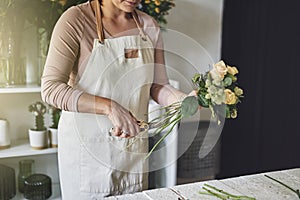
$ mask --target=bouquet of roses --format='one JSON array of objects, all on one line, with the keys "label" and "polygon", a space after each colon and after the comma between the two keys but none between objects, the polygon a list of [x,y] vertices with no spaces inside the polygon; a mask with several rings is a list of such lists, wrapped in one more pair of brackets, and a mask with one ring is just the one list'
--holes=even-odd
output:
[{"label": "bouquet of roses", "polygon": [[[241,98],[243,98],[243,91],[237,84],[237,77],[238,71],[236,67],[232,67],[225,64],[223,60],[214,65],[213,69],[204,75],[200,74],[195,74],[192,80],[198,89],[197,94],[199,105],[203,107],[208,107],[211,109],[213,116],[216,114],[220,117],[229,118],[237,118],[237,104],[241,102]],[[225,107],[225,113],[221,112],[217,110],[218,106],[222,106],[223,104]]]},{"label": "bouquet of roses", "polygon": [[151,154],[158,145],[171,133],[173,129],[183,118],[193,116],[198,110],[200,105],[202,107],[210,108],[212,115],[218,122],[220,125],[220,119],[225,118],[236,118],[238,111],[237,105],[240,103],[243,96],[243,90],[238,86],[237,81],[238,68],[226,65],[222,60],[214,65],[212,69],[204,74],[195,74],[192,80],[196,87],[197,95],[195,96],[188,96],[183,101],[174,103],[168,106],[161,108],[165,110],[164,114],[163,114],[149,122],[151,124],[158,124],[158,128],[154,131],[154,135],[162,133],[164,130],[168,130],[153,147],[147,157]]}]

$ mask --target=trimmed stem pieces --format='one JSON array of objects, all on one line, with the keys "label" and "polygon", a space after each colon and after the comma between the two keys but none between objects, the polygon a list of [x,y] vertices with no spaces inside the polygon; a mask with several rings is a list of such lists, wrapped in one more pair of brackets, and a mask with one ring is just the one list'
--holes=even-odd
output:
[{"label": "trimmed stem pieces", "polygon": [[294,189],[289,186],[286,184],[278,180],[267,175],[263,175],[266,177],[278,183],[287,188],[295,193],[296,193],[296,194],[300,200],[300,193],[299,189]]},{"label": "trimmed stem pieces", "polygon": [[198,192],[201,194],[209,195],[214,196],[220,199],[225,200],[231,200],[229,199],[236,200],[255,200],[255,198],[247,196],[240,196],[231,194],[208,184],[203,184],[205,185],[201,188],[205,190],[205,192]]}]

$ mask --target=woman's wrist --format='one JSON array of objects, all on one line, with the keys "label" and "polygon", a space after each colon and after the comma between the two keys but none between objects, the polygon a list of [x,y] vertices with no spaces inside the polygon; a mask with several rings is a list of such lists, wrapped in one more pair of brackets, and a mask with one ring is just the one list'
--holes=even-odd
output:
[{"label": "woman's wrist", "polygon": [[96,97],[95,104],[96,113],[99,114],[109,115],[112,111],[112,102],[113,104],[112,100],[111,100],[107,98],[101,97]]},{"label": "woman's wrist", "polygon": [[108,115],[111,113],[112,103],[114,103],[110,99],[98,96],[91,95],[86,93],[84,93],[79,97],[78,104],[78,110],[79,112],[90,113],[101,114]]}]

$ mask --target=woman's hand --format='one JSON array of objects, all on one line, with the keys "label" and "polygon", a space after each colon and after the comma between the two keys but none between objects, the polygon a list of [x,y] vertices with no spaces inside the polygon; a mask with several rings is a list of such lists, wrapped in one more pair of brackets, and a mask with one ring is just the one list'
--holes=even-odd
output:
[{"label": "woman's hand", "polygon": [[189,96],[197,96],[197,91],[196,90],[192,90],[188,95]]},{"label": "woman's hand", "polygon": [[137,121],[135,117],[126,109],[116,102],[112,101],[111,100],[110,110],[109,108],[108,117],[114,126],[111,133],[112,135],[121,137],[123,138],[127,138],[136,136],[139,132],[139,126],[137,125]]}]

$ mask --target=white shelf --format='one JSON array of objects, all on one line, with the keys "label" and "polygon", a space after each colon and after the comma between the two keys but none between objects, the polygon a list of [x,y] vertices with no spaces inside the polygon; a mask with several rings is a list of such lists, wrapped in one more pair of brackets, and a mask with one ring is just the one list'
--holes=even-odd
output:
[{"label": "white shelf", "polygon": [[15,93],[34,93],[39,92],[41,91],[40,86],[36,85],[12,85],[14,86],[0,87],[0,94]]},{"label": "white shelf", "polygon": [[0,149],[0,159],[3,158],[20,157],[25,156],[42,155],[49,154],[53,154],[57,153],[57,148],[48,148],[40,150],[35,150],[30,147],[28,139],[24,139],[20,140],[12,141],[11,147],[7,149]]}]

